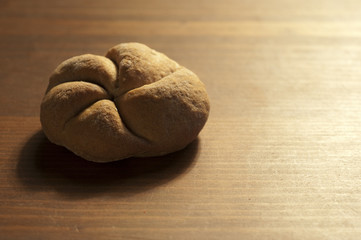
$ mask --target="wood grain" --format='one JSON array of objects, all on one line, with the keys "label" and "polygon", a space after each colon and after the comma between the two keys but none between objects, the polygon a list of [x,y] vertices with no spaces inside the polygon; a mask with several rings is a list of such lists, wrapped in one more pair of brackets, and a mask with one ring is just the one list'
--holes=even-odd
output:
[{"label": "wood grain", "polygon": [[[288,1],[284,0],[236,1],[162,1],[118,1],[112,0],[88,1],[2,0],[0,4],[0,227],[0,239],[350,239],[359,239],[361,235],[361,167],[360,163],[361,119],[361,2],[356,0]],[[197,140],[182,151],[163,157],[127,160],[108,164],[94,164],[81,159],[64,149],[49,143],[42,132],[39,120],[39,107],[50,74],[59,63],[69,57],[85,53],[103,54],[116,43],[138,41],[162,52],[198,74],[207,87],[211,101],[211,114],[208,122]]]}]

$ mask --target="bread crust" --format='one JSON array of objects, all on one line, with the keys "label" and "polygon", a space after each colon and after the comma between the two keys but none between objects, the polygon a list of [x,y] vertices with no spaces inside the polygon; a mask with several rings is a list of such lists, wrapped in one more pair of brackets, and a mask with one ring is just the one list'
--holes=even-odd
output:
[{"label": "bread crust", "polygon": [[182,149],[195,139],[203,127],[207,120],[210,108],[209,99],[204,85],[194,73],[164,55],[140,43],[124,43],[110,48],[105,57],[89,54],[74,57],[65,61],[58,66],[50,77],[48,86],[41,105],[40,118],[43,130],[49,140],[56,144],[64,146],[76,154],[90,161],[99,162],[107,162],[119,160],[131,157],[145,157],[162,155]]}]

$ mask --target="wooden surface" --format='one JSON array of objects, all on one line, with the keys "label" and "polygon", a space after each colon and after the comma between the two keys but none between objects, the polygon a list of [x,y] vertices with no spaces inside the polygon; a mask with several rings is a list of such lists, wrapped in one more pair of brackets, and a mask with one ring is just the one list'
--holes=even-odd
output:
[{"label": "wooden surface", "polygon": [[[361,23],[361,2],[357,0],[330,0],[196,1],[187,0],[179,1],[118,1],[114,0],[90,1],[0,0],[0,239],[273,239],[360,239],[361,233]],[[72,56],[86,53],[103,54],[113,45],[129,41],[142,42],[162,52],[197,73],[206,85],[211,99],[211,114],[208,122],[197,140],[184,150],[164,157],[127,160],[109,164],[96,164],[84,161],[65,150],[48,142],[41,130],[39,119],[39,107],[50,74],[60,62]]]}]

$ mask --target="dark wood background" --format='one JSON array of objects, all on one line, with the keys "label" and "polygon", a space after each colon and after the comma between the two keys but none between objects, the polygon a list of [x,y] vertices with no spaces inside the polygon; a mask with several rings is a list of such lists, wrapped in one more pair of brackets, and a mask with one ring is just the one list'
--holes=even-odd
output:
[{"label": "dark wood background", "polygon": [[[0,0],[0,239],[272,239],[360,239],[361,233],[361,34],[361,0],[292,0],[262,0],[156,1],[138,0],[134,1],[98,0],[84,1]],[[167,55],[198,74],[207,87],[211,101],[211,113],[208,122],[197,140],[184,150],[164,157],[133,159],[107,164],[90,163],[49,142],[42,133],[39,121],[39,107],[50,74],[59,63],[72,56],[87,53],[103,55],[109,48],[119,43],[131,41],[142,42]]]}]

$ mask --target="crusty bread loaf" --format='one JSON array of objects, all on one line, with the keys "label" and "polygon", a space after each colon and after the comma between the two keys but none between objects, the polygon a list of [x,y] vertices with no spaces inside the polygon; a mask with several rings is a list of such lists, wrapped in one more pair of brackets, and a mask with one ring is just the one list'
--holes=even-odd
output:
[{"label": "crusty bread loaf", "polygon": [[182,149],[196,138],[207,120],[209,112],[209,101],[204,85],[194,73],[162,54],[140,43],[124,43],[111,48],[104,57],[88,54],[70,58],[59,65],[50,77],[49,84],[42,102],[40,117],[43,130],[49,140],[56,144],[64,146],[78,155],[88,160],[98,162],[108,162],[131,157],[141,157],[162,155]]}]

